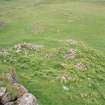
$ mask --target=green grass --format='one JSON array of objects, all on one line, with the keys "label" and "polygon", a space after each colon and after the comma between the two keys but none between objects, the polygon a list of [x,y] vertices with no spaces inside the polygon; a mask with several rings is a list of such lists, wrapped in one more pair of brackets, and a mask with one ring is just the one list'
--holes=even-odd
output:
[{"label": "green grass", "polygon": [[[76,39],[85,41],[87,43],[91,46],[95,48],[100,50],[104,50],[105,42],[105,15],[105,9],[104,5],[99,3],[99,4],[95,2],[94,3],[88,2],[83,2],[79,1],[71,2],[68,0],[68,2],[48,3],[42,3],[44,2],[43,0],[41,4],[35,5],[35,0],[28,1],[28,0],[24,2],[24,0],[15,1],[11,0],[6,1],[0,0],[0,20],[5,22],[7,24],[6,25],[5,29],[0,32],[0,46],[6,47],[12,45],[21,41],[27,40],[28,41],[41,43],[46,45],[49,46],[51,45],[53,47],[57,45],[58,47],[58,43],[57,40],[55,45],[53,39],[64,39],[71,38],[71,37]],[[37,31],[37,29],[42,31],[35,32]],[[49,42],[49,38],[50,40],[50,45]],[[61,31],[56,31],[59,30]]]},{"label": "green grass", "polygon": [[[105,87],[105,80],[104,75],[105,71],[104,70],[105,66],[103,62],[105,62],[105,56],[99,52],[86,46],[84,43],[80,43],[80,42],[76,45],[70,45],[65,41],[66,42],[62,42],[63,46],[59,48],[43,48],[35,51],[33,50],[27,49],[23,49],[21,53],[16,53],[16,49],[12,48],[8,49],[8,54],[6,55],[1,55],[0,57],[1,61],[0,62],[1,74],[10,70],[12,69],[10,68],[15,68],[17,71],[17,73],[22,84],[23,84],[36,96],[38,100],[41,105],[55,105],[53,104],[62,105],[69,105],[67,104],[75,105],[77,104],[82,105],[80,104],[87,105],[102,105],[105,101],[104,89]],[[64,58],[65,54],[69,51],[70,47],[76,49],[77,55],[76,59],[71,60],[67,60]],[[70,89],[69,91],[65,91],[62,86],[66,84],[61,83],[61,78],[66,72],[71,78],[68,84],[67,85]],[[83,67],[83,70],[79,70],[75,68],[75,65],[80,62],[86,65],[86,71]],[[25,51],[26,52],[28,53],[26,55]]]},{"label": "green grass", "polygon": [[[21,83],[25,85],[29,90],[31,92],[36,96],[39,102],[39,105],[104,105],[105,101],[105,76],[104,78],[105,72],[105,13],[105,0],[52,0],[54,1],[48,0],[40,0],[40,2],[36,2],[39,0],[0,0],[0,21],[3,21],[5,23],[5,27],[2,29],[0,29],[0,48],[8,48],[10,54],[6,56],[0,56],[0,74],[4,73],[8,71],[12,68],[16,68],[17,73],[20,78]],[[13,48],[14,45],[23,42],[28,42],[33,43],[40,44],[45,47],[37,51],[27,50],[28,56],[23,53],[17,54]],[[73,78],[69,82],[70,91],[65,91],[62,87],[63,84],[61,83],[59,77],[66,72]],[[67,61],[64,58],[64,56],[71,47],[77,50],[78,56],[76,59]],[[80,62],[81,62],[87,65],[87,71],[79,71],[75,69],[75,65]],[[78,45],[68,45],[66,40],[73,39],[80,41]],[[47,58],[46,55],[51,55],[51,57]],[[61,65],[66,64],[66,67]],[[83,44],[80,44],[82,40]]]}]

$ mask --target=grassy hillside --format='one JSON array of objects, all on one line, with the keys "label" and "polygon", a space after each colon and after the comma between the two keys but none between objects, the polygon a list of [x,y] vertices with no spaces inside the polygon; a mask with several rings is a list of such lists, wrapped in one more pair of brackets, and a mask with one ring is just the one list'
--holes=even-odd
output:
[{"label": "grassy hillside", "polygon": [[[0,0],[0,48],[7,48],[5,49],[0,49],[0,74],[7,72],[14,67],[16,69],[21,83],[25,85],[37,98],[39,102],[39,105],[104,105],[105,101],[105,90],[104,92],[105,84],[105,24],[105,0],[52,0],[54,1],[48,0]],[[44,47],[34,49],[29,47],[34,47],[40,45]],[[66,82],[61,78],[67,75],[67,80]],[[21,46],[21,49],[17,47]]]},{"label": "grassy hillside", "polygon": [[[23,44],[19,44],[22,45],[20,51],[18,45],[14,47],[14,46],[6,50],[5,52],[1,53],[0,58],[1,59],[0,64],[0,70],[1,74],[12,68],[16,69],[19,76],[21,82],[37,97],[40,104],[43,105],[55,105],[53,104],[60,105],[78,105],[76,104],[83,105],[102,105],[105,101],[104,89],[105,87],[105,78],[104,76],[105,72],[104,70],[105,66],[104,61],[105,63],[105,56],[99,52],[86,46],[83,42],[79,42],[75,45],[73,45],[67,41],[62,41],[63,45],[62,47],[58,48],[50,48],[48,49],[45,47],[38,49],[31,49],[25,45]],[[68,78],[66,83],[63,79],[64,75]],[[63,88],[66,87],[67,89]]]},{"label": "grassy hillside", "polygon": [[[5,28],[1,30],[0,35],[0,46],[7,47],[5,46],[10,46],[16,43],[21,42],[25,40],[32,42],[39,42],[43,44],[46,44],[46,46],[54,46],[59,45],[57,41],[54,44],[54,40],[61,39],[76,38],[74,39],[82,40],[89,44],[91,46],[95,48],[100,50],[104,50],[105,42],[104,44],[105,34],[105,17],[105,11],[105,7],[101,1],[102,4],[94,2],[95,3],[87,2],[84,0],[85,2],[78,1],[76,2],[71,1],[67,0],[70,2],[61,2],[59,1],[61,0],[56,0],[54,1],[58,1],[61,3],[48,3],[44,1],[36,2],[36,0],[30,0],[32,1],[26,0],[17,0],[19,1],[13,0],[0,0],[0,20],[4,22],[5,22]],[[50,38],[50,42],[49,44],[49,40]]]}]

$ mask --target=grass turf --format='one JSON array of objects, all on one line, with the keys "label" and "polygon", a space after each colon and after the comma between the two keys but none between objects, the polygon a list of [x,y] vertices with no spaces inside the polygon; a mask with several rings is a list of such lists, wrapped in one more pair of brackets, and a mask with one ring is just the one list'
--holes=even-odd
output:
[{"label": "grass turf", "polygon": [[[105,11],[104,0],[99,1],[97,0],[64,0],[66,1],[60,0],[56,0],[52,1],[48,0],[17,0],[0,0],[0,21],[5,23],[4,27],[0,29],[0,48],[9,48],[13,46],[18,43],[24,42],[29,42],[34,43],[41,44],[45,46],[45,48],[38,52],[33,52],[36,54],[31,56],[33,57],[28,57],[23,54],[17,55],[13,49],[8,57],[0,57],[0,73],[6,72],[12,68],[16,68],[17,72],[21,79],[21,81],[38,99],[40,105],[82,105],[103,105],[105,102],[105,97],[104,93],[105,83],[104,71],[105,67],[104,63],[105,61],[104,55],[105,49],[104,50],[105,42]],[[66,40],[71,39],[71,38],[82,41],[93,49],[97,49],[94,54],[94,50],[90,50],[88,47],[84,48],[78,45],[75,47],[79,53],[80,58],[78,58],[73,61],[65,61],[63,58],[64,55],[69,48],[66,44]],[[66,71],[74,79],[70,81],[70,91],[64,91],[61,83],[59,79],[57,81],[55,78],[63,74]],[[84,72],[80,71],[81,72],[76,72],[74,65],[79,62],[87,63],[89,66],[88,70]],[[51,54],[55,55],[49,59],[45,58],[45,54]],[[66,64],[67,68],[62,67],[62,64]]]}]

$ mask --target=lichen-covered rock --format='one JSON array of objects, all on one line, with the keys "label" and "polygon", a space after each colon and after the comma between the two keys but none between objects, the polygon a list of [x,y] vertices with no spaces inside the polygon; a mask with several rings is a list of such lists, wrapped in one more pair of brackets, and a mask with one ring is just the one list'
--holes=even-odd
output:
[{"label": "lichen-covered rock", "polygon": [[[9,91],[9,88],[8,90],[9,87],[0,87],[0,105],[37,105],[36,99],[35,96],[34,96],[30,93],[28,91],[24,86],[18,83],[16,76],[16,72],[13,70],[9,73],[7,73],[6,78],[5,80],[9,82],[9,84],[11,87],[12,89],[12,86],[14,90],[12,91],[14,92]],[[14,96],[15,91],[16,93]]]},{"label": "lichen-covered rock", "polygon": [[21,43],[14,46],[14,48],[15,48],[17,53],[21,52],[22,50],[23,52],[23,49],[36,50],[42,48],[44,46],[41,45],[29,43],[24,43],[26,42],[22,43]]},{"label": "lichen-covered rock", "polygon": [[6,92],[6,88],[4,87],[0,87],[0,99],[3,97]]},{"label": "lichen-covered rock", "polygon": [[17,99],[16,104],[17,105],[37,105],[36,99],[33,95],[29,93],[25,93],[25,94]]},{"label": "lichen-covered rock", "polygon": [[26,92],[24,93],[22,93],[16,97],[12,97],[12,95],[7,91],[5,90],[8,90],[4,87],[1,87],[0,90],[0,96],[1,94],[0,101],[0,105],[38,105],[36,100],[35,96],[34,96],[30,93],[28,91],[24,86],[20,85],[22,90]]},{"label": "lichen-covered rock", "polygon": [[5,104],[3,105],[15,105],[15,102],[9,102]]},{"label": "lichen-covered rock", "polygon": [[67,60],[71,60],[76,58],[76,50],[72,48],[68,51],[70,52],[66,52],[68,53],[63,57]]},{"label": "lichen-covered rock", "polygon": [[86,67],[87,66],[81,63],[77,63],[75,66],[76,69],[78,70],[82,70],[83,71],[87,69]]},{"label": "lichen-covered rock", "polygon": [[10,93],[6,92],[1,99],[1,102],[3,105],[11,101],[12,99],[12,97]]}]

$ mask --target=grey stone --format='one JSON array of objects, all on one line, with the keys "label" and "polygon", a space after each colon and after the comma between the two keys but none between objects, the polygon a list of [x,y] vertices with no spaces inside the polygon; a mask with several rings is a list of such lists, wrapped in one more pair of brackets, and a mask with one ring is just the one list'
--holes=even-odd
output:
[{"label": "grey stone", "polygon": [[4,87],[0,87],[0,98],[4,97],[3,96],[6,92],[6,88]]},{"label": "grey stone", "polygon": [[17,99],[16,104],[17,105],[37,105],[36,99],[33,95],[29,93],[25,93],[25,94]]},{"label": "grey stone", "polygon": [[15,103],[13,102],[9,102],[5,104],[3,105],[15,105]]},{"label": "grey stone", "polygon": [[12,99],[12,97],[10,93],[6,92],[4,96],[2,97],[1,102],[3,105],[11,101]]},{"label": "grey stone", "polygon": [[72,48],[71,48],[68,53],[63,57],[67,60],[71,59],[72,60],[76,58],[76,50]]}]

